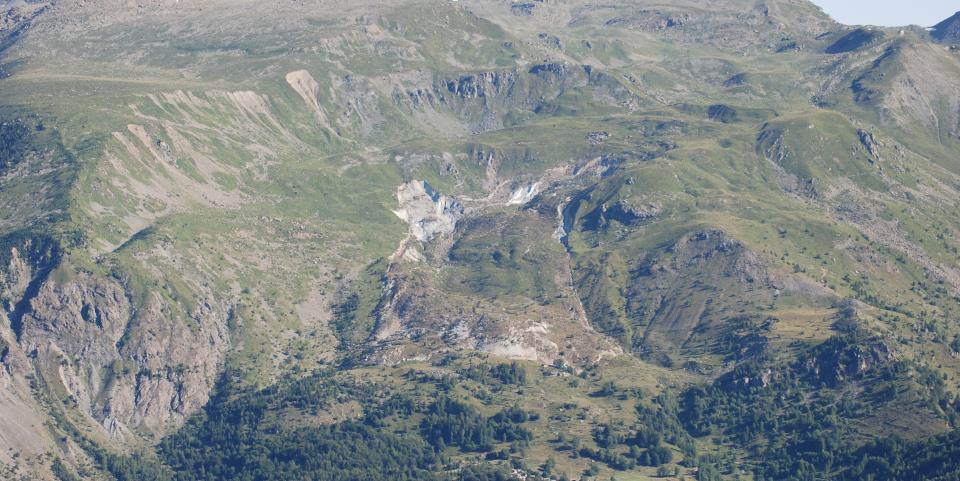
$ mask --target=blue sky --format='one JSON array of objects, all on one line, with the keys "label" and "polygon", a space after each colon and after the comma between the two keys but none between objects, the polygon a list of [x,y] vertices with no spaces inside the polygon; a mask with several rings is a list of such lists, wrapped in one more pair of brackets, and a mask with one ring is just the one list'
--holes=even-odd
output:
[{"label": "blue sky", "polygon": [[812,0],[835,19],[845,24],[861,24],[883,26],[901,26],[914,24],[924,26],[932,26],[960,11],[960,1],[956,0]]}]

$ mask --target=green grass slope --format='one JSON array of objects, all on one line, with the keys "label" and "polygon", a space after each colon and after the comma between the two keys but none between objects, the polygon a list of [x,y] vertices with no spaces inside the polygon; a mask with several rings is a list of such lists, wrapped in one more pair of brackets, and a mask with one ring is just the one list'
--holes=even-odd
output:
[{"label": "green grass slope", "polygon": [[[0,362],[19,385],[33,387],[15,395],[47,420],[52,443],[32,454],[2,436],[0,446],[27,459],[0,454],[1,474],[67,479],[509,479],[512,475],[548,479],[901,479],[956,476],[948,445],[958,421],[960,306],[957,56],[921,31],[853,30],[834,23],[807,1],[638,2],[362,1],[342,5],[318,0],[285,5],[239,0],[193,3],[159,0],[145,3],[65,1],[8,10],[0,23]],[[406,206],[399,187],[424,180],[437,192]],[[420,215],[409,226],[397,212]]]}]

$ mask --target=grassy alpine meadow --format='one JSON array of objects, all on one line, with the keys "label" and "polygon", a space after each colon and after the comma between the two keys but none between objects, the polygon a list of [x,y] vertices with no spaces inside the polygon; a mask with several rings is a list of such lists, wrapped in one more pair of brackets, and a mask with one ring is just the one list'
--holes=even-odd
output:
[{"label": "grassy alpine meadow", "polygon": [[258,2],[251,0],[104,2],[0,2],[0,478],[22,480],[645,480],[950,480],[959,476],[955,429],[960,421],[960,209],[960,61],[950,19],[936,28],[862,28],[836,23],[807,0],[650,2],[434,0]]}]

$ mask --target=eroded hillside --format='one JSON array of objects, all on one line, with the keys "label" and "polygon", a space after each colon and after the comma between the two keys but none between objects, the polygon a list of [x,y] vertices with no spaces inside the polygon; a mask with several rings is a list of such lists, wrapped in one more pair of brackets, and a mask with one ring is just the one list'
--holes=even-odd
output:
[{"label": "eroded hillside", "polygon": [[[0,475],[17,479],[241,479],[245,476],[482,479],[490,465],[544,478],[641,479],[657,476],[770,479],[855,478],[872,474],[861,460],[917,452],[938,460],[936,475],[956,474],[956,459],[940,456],[958,420],[960,281],[960,66],[953,18],[933,28],[873,29],[838,25],[805,0],[627,1],[598,4],[574,0],[327,2],[61,0],[6,5],[0,19]],[[392,446],[406,464],[363,467],[371,445]],[[343,446],[353,474],[305,446]],[[910,479],[930,467],[905,465],[876,479]]]}]

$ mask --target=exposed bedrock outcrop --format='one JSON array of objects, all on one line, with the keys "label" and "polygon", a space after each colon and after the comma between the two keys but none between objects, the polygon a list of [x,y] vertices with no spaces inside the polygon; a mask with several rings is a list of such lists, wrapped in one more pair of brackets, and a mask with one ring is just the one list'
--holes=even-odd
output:
[{"label": "exposed bedrock outcrop", "polygon": [[154,292],[136,299],[116,280],[79,272],[73,279],[61,281],[46,279],[29,303],[29,310],[22,316],[19,336],[21,349],[31,356],[48,385],[61,385],[68,399],[102,425],[112,436],[123,439],[129,429],[158,433],[178,424],[206,403],[229,342],[226,324],[229,308],[207,300],[199,300],[183,320],[174,301]]},{"label": "exposed bedrock outcrop", "polygon": [[401,185],[397,191],[397,198],[400,206],[394,213],[410,226],[410,234],[421,242],[428,242],[438,235],[452,232],[463,215],[463,206],[456,200],[436,192],[426,181],[412,181]]}]

